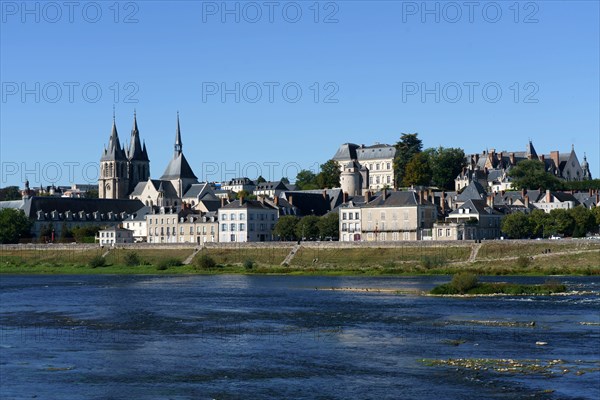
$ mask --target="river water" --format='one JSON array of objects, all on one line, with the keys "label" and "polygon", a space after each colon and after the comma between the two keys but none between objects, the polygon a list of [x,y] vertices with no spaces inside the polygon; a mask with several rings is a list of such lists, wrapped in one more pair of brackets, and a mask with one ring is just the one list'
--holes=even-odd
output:
[{"label": "river water", "polygon": [[[447,399],[600,399],[600,277],[557,277],[571,289],[593,291],[597,295],[527,297],[441,298],[381,292],[315,290],[325,288],[377,288],[426,291],[449,277],[311,277],[237,276],[0,276],[0,399],[281,399],[429,399],[437,397]],[[550,370],[507,372],[492,368],[476,370],[449,365],[433,365],[428,361],[460,358],[531,360],[542,364],[560,359]],[[542,283],[545,278],[527,277],[486,278],[492,280]]]}]

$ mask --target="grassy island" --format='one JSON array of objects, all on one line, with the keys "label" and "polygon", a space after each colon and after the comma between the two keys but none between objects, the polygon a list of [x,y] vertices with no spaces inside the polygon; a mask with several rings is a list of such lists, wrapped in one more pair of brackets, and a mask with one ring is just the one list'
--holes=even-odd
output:
[{"label": "grassy island", "polygon": [[435,295],[488,295],[495,294],[518,295],[547,295],[555,293],[564,293],[567,289],[565,285],[554,281],[548,281],[544,284],[530,285],[511,283],[499,283],[479,282],[474,274],[466,273],[458,273],[453,276],[451,282],[437,286],[429,293]]}]

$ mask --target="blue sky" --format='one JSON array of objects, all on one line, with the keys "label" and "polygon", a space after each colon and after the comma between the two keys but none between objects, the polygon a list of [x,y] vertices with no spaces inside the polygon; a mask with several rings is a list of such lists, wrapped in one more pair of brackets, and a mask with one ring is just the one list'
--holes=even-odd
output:
[{"label": "blue sky", "polygon": [[340,143],[395,143],[403,132],[418,132],[425,146],[463,147],[468,154],[487,149],[522,151],[530,137],[539,152],[568,151],[573,143],[581,161],[585,151],[594,177],[600,176],[599,2],[591,1],[475,2],[471,10],[461,2],[342,1],[332,2],[248,2],[152,1],[124,2],[80,2],[71,10],[64,3],[16,2],[1,1],[0,76],[2,87],[0,127],[1,186],[21,185],[25,177],[34,185],[84,183],[97,177],[96,165],[110,134],[114,104],[121,141],[128,141],[135,108],[142,139],[148,144],[152,177],[159,178],[172,155],[176,116],[180,112],[184,151],[199,179],[220,180],[240,175],[294,178],[298,168],[314,169],[333,155]]}]

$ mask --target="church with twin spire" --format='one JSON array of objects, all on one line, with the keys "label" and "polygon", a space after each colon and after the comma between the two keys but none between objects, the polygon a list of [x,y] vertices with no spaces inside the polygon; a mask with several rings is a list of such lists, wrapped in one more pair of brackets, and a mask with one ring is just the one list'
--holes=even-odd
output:
[{"label": "church with twin spire", "polygon": [[110,199],[138,199],[147,206],[176,207],[180,206],[186,193],[190,188],[199,185],[198,180],[191,168],[184,154],[178,112],[173,156],[160,179],[150,179],[150,163],[146,146],[140,139],[136,114],[135,111],[129,146],[121,146],[114,116],[111,134],[109,138],[108,146],[104,149],[100,161],[99,198]]}]

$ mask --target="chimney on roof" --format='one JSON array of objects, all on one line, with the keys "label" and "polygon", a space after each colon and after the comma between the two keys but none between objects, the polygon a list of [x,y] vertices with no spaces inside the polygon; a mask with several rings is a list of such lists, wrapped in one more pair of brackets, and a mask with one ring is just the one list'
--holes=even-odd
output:
[{"label": "chimney on roof", "polygon": [[550,154],[551,159],[555,165],[555,166],[557,169],[560,165],[559,152],[557,151],[552,151]]},{"label": "chimney on roof", "polygon": [[589,195],[590,197],[593,196],[593,190],[591,187],[589,190]]},{"label": "chimney on roof", "polygon": [[223,197],[221,197],[221,207],[224,207],[225,205],[225,198]]},{"label": "chimney on roof", "polygon": [[527,193],[527,191],[524,187],[521,192],[521,197],[524,198]]},{"label": "chimney on roof", "polygon": [[325,188],[322,192],[323,197],[326,201],[327,199],[327,191]]},{"label": "chimney on roof", "polygon": [[277,196],[274,197],[274,202],[275,206],[278,206],[279,204],[279,197]]},{"label": "chimney on roof", "polygon": [[527,195],[526,194],[524,198],[525,202],[525,204],[524,202],[526,208],[529,208],[529,196]]},{"label": "chimney on roof", "polygon": [[343,192],[343,196],[342,200],[344,204],[345,203],[347,202],[348,193],[347,192]]},{"label": "chimney on roof", "polygon": [[383,200],[385,201],[387,198],[387,188],[383,188]]},{"label": "chimney on roof", "polygon": [[244,204],[244,197],[242,196],[239,197],[239,202],[240,206]]},{"label": "chimney on roof", "polygon": [[441,209],[443,216],[445,213],[445,191],[442,191],[441,197],[440,199],[440,203]]},{"label": "chimney on roof", "polygon": [[550,203],[551,201],[551,193],[549,189],[547,189],[546,192],[546,203]]},{"label": "chimney on roof", "polygon": [[493,208],[494,204],[494,199],[493,195],[489,195],[487,198],[487,205],[492,208]]},{"label": "chimney on roof", "polygon": [[510,164],[514,166],[515,164],[515,157],[514,152],[510,152],[512,153],[509,153]]},{"label": "chimney on roof", "polygon": [[287,199],[290,204],[291,205],[293,206],[294,205],[293,202],[293,196],[291,194],[287,197],[289,198]]},{"label": "chimney on roof", "polygon": [[544,163],[545,161],[545,154],[544,156],[543,154],[539,156],[539,160]]}]

